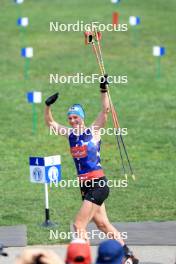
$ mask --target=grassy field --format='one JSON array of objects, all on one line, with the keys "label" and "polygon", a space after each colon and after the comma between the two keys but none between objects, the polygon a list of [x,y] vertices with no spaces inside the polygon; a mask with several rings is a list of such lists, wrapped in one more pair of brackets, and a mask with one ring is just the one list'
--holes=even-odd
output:
[{"label": "grassy field", "polygon": [[[43,99],[55,92],[60,91],[60,99],[53,108],[54,117],[59,122],[66,125],[66,111],[71,104],[78,102],[84,105],[87,116],[86,120],[87,126],[93,121],[100,110],[100,97],[98,83],[90,85],[62,84],[49,85],[49,73],[58,73],[62,75],[72,75],[78,72],[86,74],[98,73],[96,61],[89,47],[84,46],[83,32],[49,32],[49,21],[57,21],[64,23],[74,23],[78,20],[82,20],[86,23],[93,21],[98,21],[106,24],[111,22],[112,11],[120,11],[120,23],[128,23],[128,16],[133,15],[140,16],[142,22],[138,29],[138,46],[133,45],[134,37],[131,27],[127,32],[104,32],[102,43],[105,64],[108,73],[113,75],[128,75],[128,85],[117,85],[110,88],[112,98],[118,112],[122,127],[128,127],[128,135],[125,139],[137,179],[134,183],[131,179],[127,188],[112,188],[110,196],[106,203],[107,210],[111,221],[141,221],[152,220],[161,221],[172,220],[176,218],[174,202],[174,194],[176,190],[174,184],[176,158],[175,154],[176,140],[176,109],[175,105],[176,99],[175,85],[176,81],[176,39],[175,30],[176,18],[175,13],[176,1],[155,0],[141,1],[137,0],[123,1],[118,5],[113,5],[107,0],[91,0],[87,1],[75,0],[62,1],[58,0],[30,0],[19,6],[14,5],[13,1],[1,0],[0,7],[1,11],[0,22],[2,26],[0,33],[0,59],[1,63],[0,78],[0,118],[1,122],[0,145],[0,225],[9,225],[26,224],[28,229],[28,244],[35,244],[55,243],[60,241],[49,241],[49,231],[42,229],[39,225],[44,221],[44,186],[30,183],[29,178],[29,167],[28,160],[29,156],[46,156],[58,154],[62,155],[62,178],[67,179],[74,179],[76,172],[69,151],[68,143],[65,138],[50,135],[44,123],[43,115],[44,103],[36,106],[38,115],[38,127],[36,135],[32,135],[32,108],[26,101],[25,95],[27,91],[34,90],[42,91]],[[59,223],[58,231],[69,231],[69,226],[81,204],[78,188],[53,188],[49,190],[51,215],[52,220]],[[114,137],[105,135],[102,139],[102,162],[108,179],[123,179],[120,170],[120,161],[116,149]],[[31,45],[34,49],[34,58],[30,61],[30,79],[25,81],[23,75],[24,61],[20,56],[20,48]],[[152,49],[154,45],[166,46],[166,55],[161,59],[162,71],[161,78],[156,80],[156,59],[152,55]],[[21,33],[16,25],[16,21],[19,15],[29,17],[30,26]],[[111,126],[110,118],[106,126]]]}]

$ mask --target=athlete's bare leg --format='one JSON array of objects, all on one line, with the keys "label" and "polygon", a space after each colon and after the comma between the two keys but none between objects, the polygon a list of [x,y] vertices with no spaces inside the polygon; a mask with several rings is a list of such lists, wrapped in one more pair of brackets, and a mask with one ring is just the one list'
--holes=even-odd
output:
[{"label": "athlete's bare leg", "polygon": [[110,223],[108,218],[107,215],[104,203],[100,206],[86,200],[84,200],[82,205],[75,219],[74,226],[75,232],[77,232],[78,236],[79,237],[88,240],[86,233],[86,228],[88,223],[92,220],[93,220],[99,229],[105,233],[108,234],[109,238],[113,238],[117,240],[124,246],[124,242],[120,235],[119,231]]},{"label": "athlete's bare leg", "polygon": [[101,206],[97,205],[96,204],[86,200],[84,200],[82,205],[77,215],[76,216],[74,223],[74,229],[77,234],[78,237],[83,239],[88,240],[88,238],[86,234],[86,229],[87,225],[91,220],[92,218],[99,209],[100,207]]},{"label": "athlete's bare leg", "polygon": [[[97,212],[95,212],[95,214],[93,218],[93,220],[96,224],[99,229],[105,233],[108,234],[108,237],[111,238],[115,239],[119,241],[123,247],[125,252],[125,259],[131,260],[131,262],[129,263],[138,264],[139,262],[139,260],[135,257],[133,253],[125,244],[123,240],[120,235],[119,231],[110,223],[107,216],[105,207],[104,202]],[[112,233],[112,238],[111,236]]]},{"label": "athlete's bare leg", "polygon": [[108,238],[112,238],[118,240],[122,245],[123,246],[125,244],[123,240],[120,235],[120,233],[110,222],[107,216],[106,210],[105,208],[105,204],[103,203],[99,209],[95,212],[92,220],[93,220],[98,228],[106,234],[108,235]]}]

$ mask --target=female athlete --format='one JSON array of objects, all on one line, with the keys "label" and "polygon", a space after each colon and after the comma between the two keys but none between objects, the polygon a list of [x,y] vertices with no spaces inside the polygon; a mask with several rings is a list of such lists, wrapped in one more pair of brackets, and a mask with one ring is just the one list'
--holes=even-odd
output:
[{"label": "female athlete", "polygon": [[94,221],[97,227],[111,238],[118,240],[124,248],[126,259],[131,260],[131,263],[135,264],[139,263],[133,254],[125,244],[118,231],[110,222],[107,216],[104,202],[107,198],[109,194],[109,188],[107,183],[107,179],[104,174],[101,164],[100,155],[100,147],[101,139],[99,130],[105,126],[110,108],[107,91],[108,87],[107,74],[101,80],[100,86],[102,109],[98,116],[91,126],[87,128],[84,121],[85,115],[83,108],[80,104],[75,104],[69,108],[67,115],[71,129],[56,122],[53,118],[51,111],[51,105],[58,99],[58,93],[51,96],[45,101],[46,105],[45,110],[45,121],[48,127],[52,128],[61,135],[66,135],[68,139],[72,156],[75,164],[80,185],[80,188],[83,202],[81,207],[75,218],[74,224],[74,228],[79,237],[87,240],[86,227],[91,220]]}]

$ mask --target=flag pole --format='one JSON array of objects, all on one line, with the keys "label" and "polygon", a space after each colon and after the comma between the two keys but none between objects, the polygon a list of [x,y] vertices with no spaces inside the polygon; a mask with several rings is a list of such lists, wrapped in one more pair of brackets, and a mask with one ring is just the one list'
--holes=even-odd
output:
[{"label": "flag pole", "polygon": [[37,114],[35,106],[35,103],[32,103],[32,124],[33,122],[32,129],[33,133],[35,134],[37,127]]}]

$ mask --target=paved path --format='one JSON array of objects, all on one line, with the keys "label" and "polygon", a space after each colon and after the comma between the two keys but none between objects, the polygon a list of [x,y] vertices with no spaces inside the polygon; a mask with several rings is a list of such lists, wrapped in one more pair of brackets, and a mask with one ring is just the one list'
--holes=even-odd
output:
[{"label": "paved path", "polygon": [[[176,246],[133,246],[131,247],[137,256],[139,256],[140,260],[140,264],[176,264]],[[9,258],[1,257],[0,258],[0,264],[11,264],[15,263],[15,258],[24,248],[19,247],[21,248],[16,247],[16,248],[12,247],[5,250],[9,253]],[[31,248],[33,247],[51,249],[61,256],[62,259],[64,260],[65,255],[67,246],[65,245],[56,245],[52,246],[30,246],[27,248]],[[92,252],[93,260],[95,260],[96,256],[97,246],[92,246]]]}]

